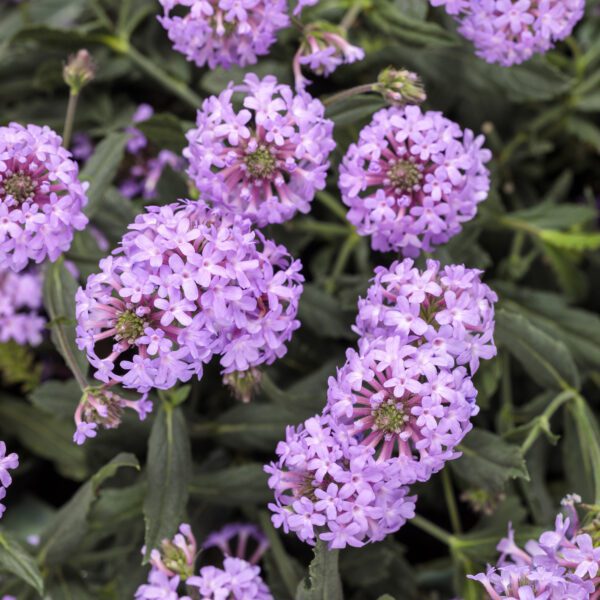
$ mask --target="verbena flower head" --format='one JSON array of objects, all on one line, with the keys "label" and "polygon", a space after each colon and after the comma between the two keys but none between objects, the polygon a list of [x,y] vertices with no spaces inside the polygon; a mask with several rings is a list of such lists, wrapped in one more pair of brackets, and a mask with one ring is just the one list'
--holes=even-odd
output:
[{"label": "verbena flower head", "polygon": [[498,297],[487,285],[481,282],[481,271],[458,265],[442,267],[438,261],[428,260],[424,271],[417,269],[411,259],[393,262],[389,268],[377,267],[374,278],[365,298],[358,301],[359,311],[355,328],[358,334],[369,339],[381,336],[399,335],[408,343],[426,349],[446,351],[458,365],[468,365],[472,375],[478,369],[480,359],[491,359],[496,353],[493,337],[494,331],[494,305]]},{"label": "verbena flower head", "polygon": [[302,75],[302,65],[318,75],[328,77],[340,66],[344,64],[350,64],[363,59],[365,55],[362,49],[349,43],[344,29],[326,22],[318,21],[306,26],[303,31],[303,38],[294,59],[294,70],[297,89],[302,89],[311,82]]},{"label": "verbena flower head", "polygon": [[[324,105],[304,92],[294,93],[289,86],[279,84],[273,75],[260,80],[255,74],[247,74],[241,87],[230,84],[219,96],[206,99],[197,117],[197,127],[187,134],[189,145],[183,153],[190,163],[189,173],[203,197],[215,204],[247,217],[262,227],[269,223],[280,223],[293,217],[297,211],[307,213],[317,190],[324,189],[329,165],[328,158],[335,145],[332,135],[333,123],[324,117]],[[235,92],[244,92],[243,108],[236,112],[232,99]]]},{"label": "verbena flower head", "polygon": [[154,567],[149,574],[147,583],[140,586],[137,590],[135,596],[135,600],[192,600],[188,595],[180,595],[179,591],[181,584],[181,580],[179,576],[175,576],[171,577]]},{"label": "verbena flower head", "polygon": [[41,342],[46,322],[39,313],[42,307],[42,277],[35,269],[27,272],[15,273],[8,271],[0,272],[0,342],[13,341],[22,345],[37,345]]},{"label": "verbena flower head", "polygon": [[[19,464],[19,459],[16,453],[7,454],[6,444],[2,441],[0,441],[0,501],[2,500],[6,497],[6,489],[12,484],[12,478],[9,471],[17,468]],[[0,502],[0,519],[5,511],[6,507]]]},{"label": "verbena flower head", "polygon": [[593,539],[589,534],[580,529],[574,505],[580,498],[570,495],[563,502],[568,514],[574,517],[574,521],[560,514],[556,517],[554,529],[545,532],[536,540],[530,540],[522,550],[514,541],[514,532],[510,524],[508,536],[499,542],[497,549],[502,553],[497,567],[488,567],[486,572],[470,577],[483,585],[492,600],[520,598],[528,600],[533,598],[575,600],[588,600],[598,587],[600,567],[600,547],[595,546]]},{"label": "verbena flower head", "polygon": [[509,66],[529,60],[534,54],[546,52],[552,48],[555,42],[562,40],[570,35],[574,27],[583,16],[585,8],[585,0],[430,0],[433,6],[444,6],[449,14],[454,15],[459,24],[459,33],[474,43],[477,55],[489,62]]},{"label": "verbena flower head", "polygon": [[398,479],[403,485],[425,480],[444,466],[445,462],[460,457],[456,447],[472,428],[471,419],[479,411],[475,401],[477,393],[464,367],[453,367],[454,360],[443,347],[411,345],[401,336],[360,341],[359,351],[348,350],[346,363],[329,382],[327,411],[363,446],[374,450],[374,456],[379,463],[391,460],[399,466]]},{"label": "verbena flower head", "polygon": [[253,565],[258,563],[269,547],[269,543],[263,532],[255,524],[239,523],[233,523],[227,525],[220,530],[211,534],[207,537],[202,545],[203,550],[208,550],[212,548],[218,548],[225,557],[234,557],[242,559]]},{"label": "verbena flower head", "polygon": [[6,127],[0,127],[0,270],[22,271],[30,260],[39,263],[47,258],[54,261],[71,246],[74,230],[82,230],[88,221],[82,210],[87,202],[85,191],[87,185],[78,181],[78,167],[68,151],[61,146],[62,139],[48,127],[12,123]]},{"label": "verbena flower head", "polygon": [[477,136],[469,129],[464,130],[438,112],[423,112],[416,106],[384,108],[374,115],[372,122],[361,131],[358,142],[350,146],[340,167],[339,185],[344,203],[349,207],[348,218],[361,235],[370,235],[373,249],[381,251],[399,251],[408,256],[416,256],[422,251],[430,251],[460,232],[462,224],[475,216],[478,203],[486,199],[490,186],[489,172],[485,166],[492,154],[483,148],[484,136]]},{"label": "verbena flower head", "polygon": [[359,547],[369,542],[381,541],[387,534],[397,531],[406,521],[414,516],[415,498],[407,496],[408,490],[400,481],[400,465],[396,462],[376,461],[374,449],[361,443],[327,414],[313,417],[297,428],[287,427],[285,441],[277,444],[278,461],[265,467],[265,471],[270,475],[269,486],[275,492],[275,503],[269,504],[274,525],[293,532],[302,540],[312,545],[319,539],[328,542],[330,548]]},{"label": "verbena flower head", "polygon": [[249,221],[209,208],[201,202],[186,202],[151,208],[137,217],[114,254],[100,262],[101,273],[89,276],[86,287],[77,292],[78,343],[96,369],[95,378],[107,383],[117,382],[143,393],[153,388],[168,389],[178,381],[186,381],[194,374],[201,376],[203,363],[220,354],[224,372],[242,371],[261,364],[269,364],[286,353],[286,344],[299,324],[296,317],[302,286],[301,263],[291,258],[285,249],[252,230]]},{"label": "verbena flower head", "polygon": [[265,55],[276,40],[277,32],[289,25],[289,19],[286,0],[159,0],[165,13],[157,18],[165,29],[176,50],[185,55],[187,59],[200,67],[207,65],[212,69],[219,66],[228,69],[234,65],[245,66],[255,64],[258,56]]}]

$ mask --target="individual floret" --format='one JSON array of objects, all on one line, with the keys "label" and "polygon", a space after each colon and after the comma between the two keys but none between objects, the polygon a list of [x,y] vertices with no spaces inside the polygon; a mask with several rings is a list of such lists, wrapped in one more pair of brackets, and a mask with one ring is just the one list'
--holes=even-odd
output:
[{"label": "individual floret", "polygon": [[[2,441],[0,441],[0,501],[3,500],[6,496],[6,490],[12,483],[12,478],[9,471],[15,469],[19,466],[19,459],[17,453],[6,454],[6,444]],[[0,519],[7,508],[0,502]]]},{"label": "individual floret", "polygon": [[[297,211],[307,213],[317,190],[324,190],[329,163],[328,158],[335,146],[332,121],[324,118],[324,105],[304,92],[294,93],[289,86],[279,84],[273,75],[260,80],[255,74],[247,74],[241,86],[230,85],[218,97],[214,96],[205,100],[197,116],[197,127],[187,134],[189,145],[183,153],[190,163],[189,174],[204,198],[219,206],[249,218],[261,227],[270,223],[280,223],[292,218]],[[244,94],[241,110],[236,110],[232,98],[237,91]]]},{"label": "individual floret", "polygon": [[358,142],[350,146],[340,167],[339,185],[344,203],[349,207],[348,218],[361,235],[370,236],[373,249],[381,251],[399,251],[408,256],[416,256],[423,251],[432,251],[436,245],[445,243],[460,232],[463,223],[472,219],[477,211],[477,204],[486,199],[490,186],[490,176],[485,164],[491,157],[489,150],[483,148],[484,136],[477,136],[469,129],[464,130],[438,112],[422,112],[418,106],[384,108],[374,115],[372,122],[361,131]]}]

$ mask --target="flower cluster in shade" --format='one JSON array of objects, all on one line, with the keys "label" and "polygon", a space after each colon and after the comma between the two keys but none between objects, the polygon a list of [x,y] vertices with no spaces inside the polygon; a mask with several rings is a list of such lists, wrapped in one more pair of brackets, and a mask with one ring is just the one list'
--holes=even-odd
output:
[{"label": "flower cluster in shade", "polygon": [[486,198],[490,187],[490,176],[485,164],[491,159],[491,152],[483,147],[484,136],[477,136],[469,129],[464,130],[438,112],[428,111],[424,112],[417,106],[383,108],[375,114],[371,123],[361,130],[358,142],[351,144],[340,167],[339,185],[344,203],[349,207],[348,218],[361,235],[370,236],[373,249],[381,251],[400,251],[406,256],[416,256],[423,251],[432,251],[435,246],[445,243],[461,231],[462,224],[475,216],[478,204]]},{"label": "flower cluster in shade", "polygon": [[294,532],[304,541],[312,543],[318,538],[329,542],[331,547],[358,546],[371,541],[377,541],[400,528],[413,513],[415,498],[408,496],[408,485],[426,481],[448,461],[460,457],[457,447],[472,427],[471,420],[478,412],[472,376],[478,368],[480,359],[489,359],[497,352],[493,341],[495,293],[480,280],[480,271],[455,265],[442,268],[437,261],[429,260],[425,270],[416,269],[411,258],[393,263],[389,268],[379,267],[365,299],[359,300],[359,312],[355,329],[361,337],[357,349],[348,349],[345,363],[329,381],[326,407],[321,415],[309,420],[298,429],[288,428],[286,440],[277,447],[279,461],[266,467],[277,502],[270,505],[275,525]]},{"label": "flower cluster in shade", "polygon": [[62,147],[62,139],[48,127],[12,123],[5,127],[0,127],[0,270],[10,269],[17,272],[23,270],[30,260],[39,264],[47,258],[54,261],[71,246],[74,230],[82,230],[88,221],[82,210],[88,201],[85,192],[87,184],[80,183],[78,179],[78,167],[68,151]]},{"label": "flower cluster in shade", "polygon": [[551,49],[555,43],[568,37],[583,16],[585,8],[585,0],[429,0],[433,6],[444,6],[447,12],[458,21],[460,33],[474,44],[477,55],[490,63],[497,63],[504,66],[511,66],[528,60],[535,54],[544,53]]},{"label": "flower cluster in shade", "polygon": [[[206,551],[216,547],[222,552],[222,567],[210,565],[204,566],[195,574],[197,543],[189,525],[182,524],[179,531],[172,540],[164,540],[160,550],[152,549],[150,562],[152,566],[147,582],[139,587],[135,596],[135,600],[154,600],[160,598],[166,600],[188,600],[199,597],[205,600],[273,600],[271,593],[262,579],[260,567],[256,564],[269,546],[263,535],[255,526],[243,524],[232,524],[208,536],[201,548]],[[257,545],[251,558],[246,557],[248,549],[253,542]],[[232,553],[231,544],[234,538],[237,538],[236,550]],[[185,586],[188,595],[180,591]]]},{"label": "flower cluster in shade", "polygon": [[0,272],[0,343],[12,341],[22,345],[37,345],[41,342],[46,322],[40,314],[42,306],[42,277],[35,269],[26,272],[14,273],[10,271]]},{"label": "flower cluster in shade", "polygon": [[[242,85],[236,86],[230,84],[220,95],[207,98],[197,116],[197,127],[187,134],[189,144],[183,153],[189,162],[189,174],[204,198],[231,211],[249,218],[260,227],[270,223],[280,223],[293,217],[297,211],[307,213],[317,190],[324,189],[329,165],[328,157],[335,146],[332,134],[333,123],[324,117],[325,108],[320,101],[301,91],[295,94],[289,86],[280,84],[273,75],[260,79],[253,74],[247,74]],[[236,91],[244,94],[241,108],[237,111],[232,100]]]},{"label": "flower cluster in shade", "polygon": [[19,459],[16,453],[7,454],[6,444],[2,441],[0,441],[0,519],[3,515],[6,507],[2,504],[2,500],[6,497],[6,489],[12,484],[12,478],[9,471],[19,467]]},{"label": "flower cluster in shade", "polygon": [[414,516],[415,496],[408,496],[408,488],[402,485],[399,476],[400,464],[376,460],[374,448],[359,443],[347,428],[339,424],[327,413],[309,419],[296,428],[287,427],[286,440],[279,443],[276,450],[278,460],[264,467],[269,476],[269,485],[274,491],[275,503],[269,504],[274,525],[293,532],[304,542],[315,544],[317,539],[327,542],[330,548],[359,547],[367,543],[382,540],[386,535],[399,529],[406,521]]},{"label": "flower cluster in shade", "polygon": [[244,66],[255,64],[259,56],[266,55],[276,39],[278,31],[290,25],[286,0],[159,0],[165,12],[158,19],[167,32],[175,50],[179,51],[190,61],[200,67],[207,66],[212,69],[219,67],[228,69],[235,65]]},{"label": "flower cluster in shade", "polygon": [[128,388],[144,393],[152,388],[167,389],[179,381],[188,381],[193,375],[202,376],[203,364],[218,354],[225,373],[245,370],[264,363],[270,364],[286,353],[286,344],[299,324],[296,317],[303,279],[300,262],[292,259],[285,248],[277,245],[252,229],[249,221],[198,202],[183,201],[160,207],[150,207],[135,220],[113,254],[100,262],[100,273],[91,275],[85,288],[79,288],[76,297],[78,347],[86,351],[98,380],[110,384],[117,382]]},{"label": "flower cluster in shade", "polygon": [[302,41],[295,56],[293,65],[297,89],[303,89],[312,82],[302,75],[302,66],[318,75],[327,77],[343,64],[350,64],[363,59],[365,54],[362,49],[349,43],[344,29],[325,22],[314,22],[304,28]]},{"label": "flower cluster in shade", "polygon": [[[130,199],[140,197],[150,201],[158,197],[157,187],[165,168],[169,167],[176,171],[182,171],[185,165],[185,161],[171,150],[163,149],[156,154],[151,148],[148,140],[141,130],[134,126],[130,126],[126,130],[130,137],[126,146],[128,160],[132,163],[126,175],[119,184],[119,189],[122,195]],[[132,120],[134,124],[149,120],[154,114],[154,110],[149,104],[141,104],[134,114]]]},{"label": "flower cluster in shade", "polygon": [[73,441],[80,446],[89,438],[93,438],[97,436],[99,426],[105,429],[116,429],[121,424],[123,411],[127,408],[134,410],[142,421],[154,408],[146,393],[136,400],[126,398],[110,389],[111,386],[105,384],[100,386],[86,388],[74,414],[76,430],[73,436]]},{"label": "flower cluster in shade", "polygon": [[536,540],[530,540],[522,549],[515,543],[513,528],[509,526],[508,537],[501,540],[497,547],[501,554],[497,567],[488,566],[487,571],[470,577],[482,584],[491,600],[512,599],[532,600],[537,599],[592,600],[598,597],[600,582],[600,546],[596,545],[592,536],[581,529],[574,504],[581,499],[576,496],[568,496],[563,502],[567,509],[567,516],[560,514],[556,517],[554,529],[545,532]]}]

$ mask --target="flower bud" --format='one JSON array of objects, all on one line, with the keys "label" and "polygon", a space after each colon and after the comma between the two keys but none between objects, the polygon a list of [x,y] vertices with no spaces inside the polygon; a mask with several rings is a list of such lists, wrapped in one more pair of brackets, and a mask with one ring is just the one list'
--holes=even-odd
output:
[{"label": "flower bud", "polygon": [[260,389],[261,385],[262,373],[258,368],[251,368],[245,371],[237,371],[225,374],[223,378],[224,385],[228,386],[233,396],[237,399],[245,403],[249,403]]},{"label": "flower bud", "polygon": [[393,105],[403,106],[409,104],[419,104],[425,101],[427,97],[423,84],[418,75],[408,70],[398,70],[392,67],[389,67],[380,72],[377,83],[374,86],[374,90],[382,95],[387,102]]},{"label": "flower bud", "polygon": [[83,49],[77,52],[77,54],[69,56],[69,58],[63,69],[63,78],[66,83],[74,94],[79,93],[82,88],[95,78],[96,66],[90,54],[87,50]]}]

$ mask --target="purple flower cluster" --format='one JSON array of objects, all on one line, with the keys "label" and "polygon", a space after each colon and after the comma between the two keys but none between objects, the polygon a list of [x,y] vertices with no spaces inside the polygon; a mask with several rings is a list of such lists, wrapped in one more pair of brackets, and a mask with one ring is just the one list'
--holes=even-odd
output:
[{"label": "purple flower cluster", "polygon": [[286,440],[279,443],[276,450],[279,459],[264,468],[269,475],[269,486],[274,490],[276,502],[269,504],[274,525],[295,533],[303,541],[313,545],[318,539],[328,542],[330,548],[359,547],[366,543],[382,540],[386,535],[399,529],[406,521],[414,516],[415,496],[408,496],[408,488],[402,485],[399,475],[401,467],[399,463],[376,461],[374,448],[359,443],[347,428],[341,426],[327,414],[308,419],[301,427],[287,427]]},{"label": "purple flower cluster", "polygon": [[269,547],[269,543],[263,532],[255,524],[239,523],[233,523],[227,525],[220,530],[211,534],[207,537],[202,545],[203,550],[208,550],[212,548],[217,548],[226,557],[231,556],[245,560],[255,566],[260,560]]},{"label": "purple flower cluster", "polygon": [[297,89],[303,89],[311,82],[302,75],[302,66],[306,67],[318,75],[327,77],[343,64],[350,64],[363,59],[365,54],[362,49],[349,43],[346,38],[346,33],[343,29],[324,22],[316,22],[305,27],[303,33],[303,39],[295,56],[293,65]]},{"label": "purple flower cluster", "polygon": [[157,18],[167,31],[175,49],[185,55],[188,60],[200,67],[207,65],[212,69],[219,66],[228,69],[234,65],[245,66],[255,64],[258,56],[265,55],[276,40],[277,32],[290,24],[286,0],[159,0],[165,13]]},{"label": "purple flower cluster", "polygon": [[418,346],[420,352],[433,356],[439,353],[445,356],[449,367],[455,365],[468,365],[472,376],[478,368],[480,359],[489,359],[497,354],[493,339],[494,327],[494,305],[498,297],[487,285],[481,282],[481,271],[467,268],[462,265],[451,265],[442,268],[438,261],[428,260],[424,271],[417,269],[411,259],[393,262],[389,268],[377,267],[374,278],[365,298],[359,300],[359,309],[355,329],[359,335],[371,339],[378,337],[400,336],[406,344]]},{"label": "purple flower cluster", "polygon": [[586,600],[597,597],[597,591],[600,585],[600,547],[595,545],[592,537],[580,529],[574,503],[581,500],[576,496],[570,496],[563,501],[569,514],[566,518],[560,513],[556,518],[554,529],[543,533],[538,540],[530,540],[522,550],[515,542],[513,528],[509,526],[508,537],[501,540],[497,548],[502,553],[497,567],[488,566],[487,571],[470,577],[483,585],[491,600],[514,599],[545,599]]},{"label": "purple flower cluster", "polygon": [[85,350],[99,380],[110,384],[117,382],[143,393],[153,388],[168,389],[178,381],[187,381],[195,374],[201,377],[203,364],[218,354],[225,372],[242,371],[264,363],[269,364],[286,353],[286,344],[299,324],[296,317],[302,286],[301,263],[292,259],[284,247],[277,245],[251,229],[250,221],[207,207],[204,203],[185,201],[161,207],[151,207],[138,216],[114,253],[100,262],[101,273],[89,276],[85,289],[79,289],[76,299],[78,346]]},{"label": "purple flower cluster", "polygon": [[[129,155],[133,162],[126,176],[119,186],[120,193],[129,199],[141,197],[148,201],[157,198],[157,187],[164,170],[167,166],[177,171],[182,171],[186,163],[183,159],[170,150],[161,150],[155,155],[149,151],[149,143],[142,131],[134,126],[130,126],[126,130],[130,135],[126,148]],[[133,124],[149,120],[154,114],[154,110],[149,104],[140,104],[133,116]]]},{"label": "purple flower cluster", "polygon": [[[195,576],[194,567],[197,551],[196,541],[189,525],[183,524],[173,540],[163,540],[160,550],[154,549],[151,553],[151,561],[152,566],[147,583],[139,587],[135,595],[136,600],[188,600],[199,597],[205,600],[273,600],[271,593],[261,577],[261,569],[256,564],[268,546],[262,533],[253,525],[235,524],[227,526],[221,531],[211,534],[203,545],[203,549],[217,547],[223,551],[224,558],[222,568],[214,566],[203,566]],[[254,541],[258,544],[253,558],[246,560],[244,556],[250,541]],[[238,538],[237,551],[238,555],[234,556],[230,551],[230,542],[234,537]],[[190,595],[181,596],[179,590],[184,583]]]},{"label": "purple flower cluster", "polygon": [[[218,97],[214,96],[205,100],[197,116],[197,127],[187,134],[189,145],[183,153],[190,163],[189,174],[203,196],[214,204],[249,218],[261,227],[270,223],[280,223],[293,217],[296,211],[307,213],[316,191],[325,188],[328,158],[335,145],[332,135],[333,123],[323,117],[325,110],[322,103],[304,92],[294,93],[289,86],[279,84],[273,75],[260,80],[255,74],[247,74],[241,86],[230,85]],[[244,92],[243,108],[236,112],[232,99],[235,92]]]},{"label": "purple flower cluster", "polygon": [[422,112],[418,106],[384,108],[375,114],[371,123],[360,132],[359,141],[350,146],[340,167],[339,185],[344,203],[349,207],[348,218],[357,228],[359,234],[372,236],[372,248],[381,251],[401,251],[408,256],[416,256],[422,251],[432,251],[435,246],[446,242],[461,230],[461,225],[475,216],[478,203],[486,199],[490,186],[490,176],[485,164],[491,157],[491,153],[483,148],[484,136],[477,136],[469,129],[464,130],[438,112]]},{"label": "purple flower cluster", "polygon": [[11,475],[9,474],[9,470],[12,470],[18,467],[19,463],[19,459],[16,453],[6,454],[6,446],[4,442],[0,440],[0,518],[2,517],[6,507],[1,502],[6,496],[6,489],[11,485],[12,481]]},{"label": "purple flower cluster", "polygon": [[477,55],[489,62],[509,66],[529,60],[534,54],[546,52],[552,48],[555,42],[567,38],[571,33],[574,27],[583,16],[585,8],[585,0],[430,0],[433,6],[445,6],[447,12],[455,17],[459,24],[459,32],[466,38],[474,43]]},{"label": "purple flower cluster", "polygon": [[47,257],[54,262],[61,253],[69,249],[73,238],[73,230],[82,230],[88,221],[82,210],[87,202],[85,191],[87,184],[81,184],[78,179],[78,167],[68,151],[61,146],[62,139],[48,127],[11,123],[8,127],[0,127],[0,270],[22,271],[30,260],[40,263]]},{"label": "purple flower cluster", "polygon": [[46,321],[39,313],[42,306],[42,278],[37,271],[31,270],[27,272],[15,273],[8,271],[0,272],[0,343],[12,341],[22,345],[37,345],[41,342]]}]

